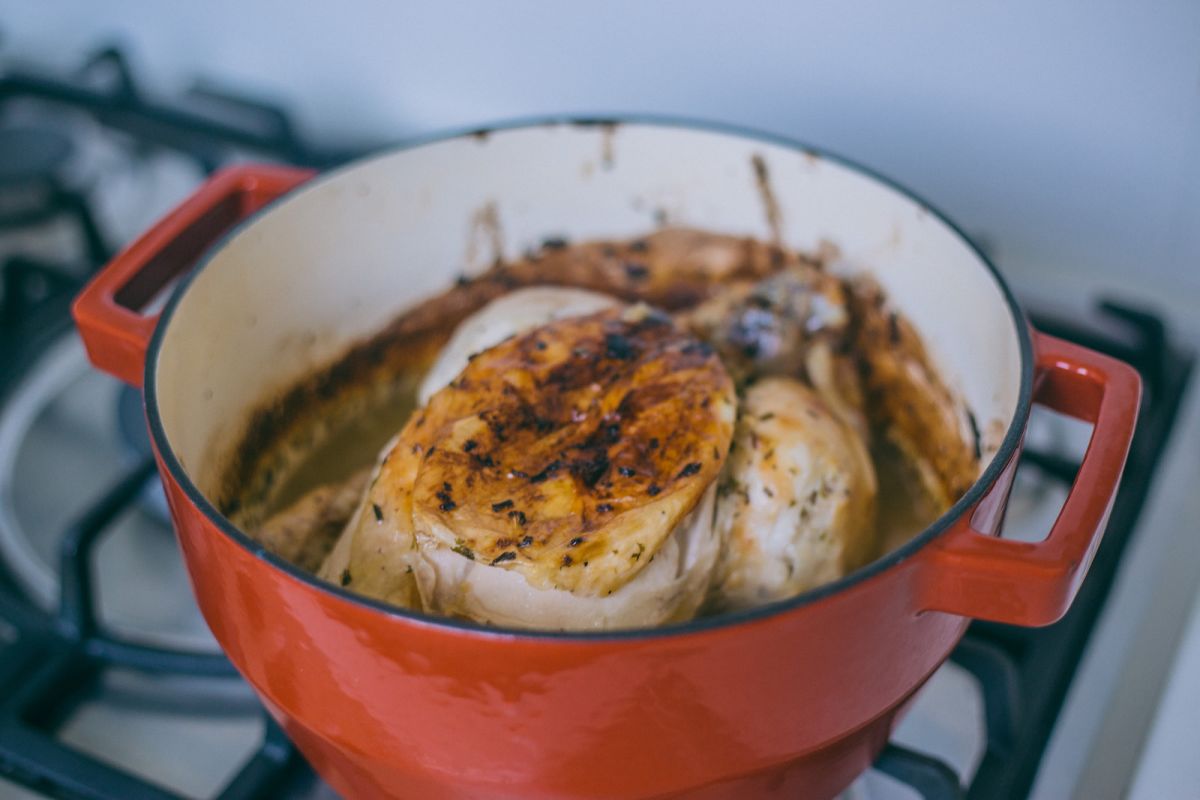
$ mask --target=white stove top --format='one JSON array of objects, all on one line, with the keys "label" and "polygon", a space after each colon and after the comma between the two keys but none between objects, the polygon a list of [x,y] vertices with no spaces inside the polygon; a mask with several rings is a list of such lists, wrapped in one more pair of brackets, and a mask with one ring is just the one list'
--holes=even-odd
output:
[{"label": "white stove top", "polygon": [[1196,762],[1198,725],[1197,716],[1200,711],[1200,596],[1196,597],[1170,672],[1170,680],[1160,703],[1138,765],[1129,795],[1130,800],[1155,800],[1159,798],[1200,796],[1200,765]]},{"label": "white stove top", "polygon": [[[1200,537],[1196,536],[1196,520],[1200,519],[1200,494],[1196,493],[1197,455],[1193,443],[1200,440],[1200,395],[1193,389],[1186,400],[1171,448],[1159,468],[1160,477],[1148,502],[1138,530],[1125,553],[1117,579],[1073,684],[1046,755],[1033,796],[1037,800],[1126,796],[1135,778],[1159,789],[1190,777],[1189,789],[1183,793],[1164,791],[1142,796],[1155,798],[1200,797],[1200,763],[1196,759],[1200,737],[1200,669],[1195,668],[1200,642],[1200,628],[1193,607],[1199,598]],[[1191,754],[1186,762],[1178,748],[1184,748]],[[1189,635],[1188,612],[1193,616]],[[1162,694],[1170,681],[1170,693]]]}]

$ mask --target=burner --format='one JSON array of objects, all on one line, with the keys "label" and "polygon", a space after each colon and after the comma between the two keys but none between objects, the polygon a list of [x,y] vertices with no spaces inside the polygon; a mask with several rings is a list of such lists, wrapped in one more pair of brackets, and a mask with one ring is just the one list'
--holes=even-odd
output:
[{"label": "burner", "polygon": [[57,129],[44,127],[0,127],[0,231],[13,231],[47,225],[61,218],[72,222],[77,230],[76,237],[83,243],[88,261],[96,265],[103,263],[111,255],[106,240],[94,218],[83,189],[72,185],[69,175],[75,149],[72,139]]},{"label": "burner", "polygon": [[0,128],[0,190],[8,190],[16,187],[25,188],[33,184],[51,182],[61,171],[73,152],[72,141],[60,131],[50,128]]},{"label": "burner", "polygon": [[[132,450],[119,429],[117,412],[125,386],[90,368],[77,337],[70,331],[49,347],[8,394],[0,412],[0,556],[30,597],[42,608],[52,608],[60,593],[59,554],[64,532],[109,485],[113,472],[149,458]],[[142,642],[214,653],[216,647],[189,594],[177,590],[187,581],[166,516],[161,487],[153,480],[138,494],[142,501],[117,520],[94,565],[99,593],[99,613],[114,630]]]}]

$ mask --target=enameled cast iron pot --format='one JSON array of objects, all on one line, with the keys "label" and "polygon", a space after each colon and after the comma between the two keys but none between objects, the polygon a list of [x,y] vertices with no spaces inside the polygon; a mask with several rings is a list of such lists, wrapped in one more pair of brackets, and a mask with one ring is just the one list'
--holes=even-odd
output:
[{"label": "enameled cast iron pot", "polygon": [[[526,124],[424,141],[321,176],[282,167],[244,165],[219,174],[115,259],[81,294],[73,311],[95,365],[144,390],[149,429],[198,605],[221,646],[320,774],[347,797],[830,797],[869,765],[916,690],[946,658],[972,617],[1028,626],[1052,623],[1068,608],[1101,536],[1132,435],[1140,393],[1138,375],[1123,363],[1033,331],[992,266],[942,215],[900,188],[845,162],[770,136],[669,121],[591,122],[569,120]],[[784,243],[809,250],[831,241],[840,251],[837,269],[872,271],[922,335],[946,380],[973,411],[984,434],[984,471],[965,497],[907,545],[832,585],[762,609],[663,629],[603,634],[522,633],[483,629],[393,609],[318,581],[266,552],[220,513],[210,499],[237,428],[256,403],[380,328],[399,311],[444,288],[466,267],[517,254],[549,235],[578,239],[643,234],[664,214],[671,223],[768,238],[775,218]],[[1035,402],[1094,424],[1094,434],[1073,489],[1048,539],[1033,544],[997,538],[1029,410]],[[141,312],[154,293],[204,253],[160,315]],[[755,182],[754,158],[766,165],[767,186]]]}]

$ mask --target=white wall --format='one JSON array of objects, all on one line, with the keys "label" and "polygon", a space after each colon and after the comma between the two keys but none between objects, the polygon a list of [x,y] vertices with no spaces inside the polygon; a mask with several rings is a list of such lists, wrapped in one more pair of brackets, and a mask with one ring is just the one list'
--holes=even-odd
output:
[{"label": "white wall", "polygon": [[142,67],[162,89],[177,88],[197,72],[291,98],[310,133],[363,132],[388,138],[519,115],[576,111],[654,111],[722,119],[794,135],[862,161],[909,184],[995,245],[1003,266],[1019,275],[1046,270],[1086,273],[1093,285],[1140,283],[1174,296],[1200,297],[1200,1],[1164,0],[1154,3],[1068,0],[1041,3],[861,0],[822,3],[642,2],[461,2],[420,5],[372,0],[314,4],[220,0],[199,3],[0,0],[5,52],[66,64],[104,38],[131,44]]}]

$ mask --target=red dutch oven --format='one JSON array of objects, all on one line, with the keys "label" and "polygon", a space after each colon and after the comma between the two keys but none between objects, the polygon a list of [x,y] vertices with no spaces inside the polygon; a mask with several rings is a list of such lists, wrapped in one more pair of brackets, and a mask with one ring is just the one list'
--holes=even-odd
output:
[{"label": "red dutch oven", "polygon": [[[144,391],[149,429],[193,590],[215,638],[319,773],[345,797],[468,798],[831,797],[872,762],[914,694],[947,657],[971,618],[1028,626],[1051,624],[1067,610],[1099,543],[1133,432],[1141,384],[1126,364],[1032,330],[996,271],[951,223],[913,195],[845,161],[770,136],[672,121],[564,121],[524,124],[425,141],[320,176],[279,166],[240,166],[218,174],[110,263],[80,295],[73,310],[93,364]],[[398,610],[324,583],[266,552],[221,514],[211,499],[250,409],[384,326],[396,313],[447,287],[461,270],[519,253],[545,236],[622,237],[643,233],[664,216],[671,223],[781,240],[800,249],[836,245],[835,270],[872,272],[922,336],[943,377],[981,423],[985,466],[973,487],[933,525],[897,550],[829,586],[753,611],[652,630],[573,634],[486,629]],[[1032,402],[1095,425],[1090,444],[1063,510],[1044,542],[1021,542],[997,537]],[[194,266],[160,315],[144,311],[157,291]]]}]

